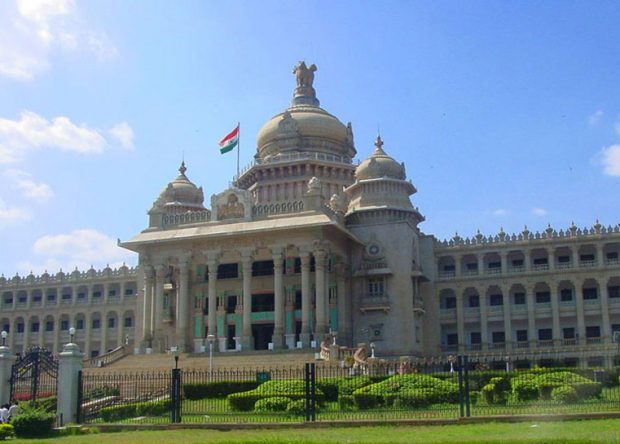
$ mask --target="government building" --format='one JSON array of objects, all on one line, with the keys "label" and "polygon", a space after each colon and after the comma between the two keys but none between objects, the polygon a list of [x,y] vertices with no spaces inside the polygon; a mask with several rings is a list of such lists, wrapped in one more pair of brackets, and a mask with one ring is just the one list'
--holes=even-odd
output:
[{"label": "government building", "polygon": [[253,164],[234,178],[233,185],[205,201],[202,188],[193,184],[183,162],[177,177],[164,187],[148,212],[148,227],[120,245],[139,254],[139,267],[0,278],[0,327],[8,332],[7,343],[17,353],[34,344],[56,351],[68,340],[68,328],[76,327],[75,341],[88,356],[97,356],[124,344],[135,353],[162,353],[171,349],[201,354],[211,345],[220,352],[317,348],[329,334],[341,345],[372,344],[378,357],[420,357],[466,354],[493,362],[511,360],[525,365],[550,363],[607,366],[618,360],[620,328],[620,225],[559,229],[549,227],[543,232],[504,233],[440,240],[420,230],[424,216],[411,200],[417,189],[407,177],[404,165],[391,157],[379,136],[370,155],[358,165],[352,127],[321,108],[313,84],[316,66],[296,65],[292,105],[267,121],[258,134]]}]

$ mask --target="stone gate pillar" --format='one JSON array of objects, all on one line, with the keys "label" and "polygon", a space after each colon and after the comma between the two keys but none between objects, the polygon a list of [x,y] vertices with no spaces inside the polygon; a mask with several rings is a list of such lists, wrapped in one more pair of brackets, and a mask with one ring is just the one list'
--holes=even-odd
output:
[{"label": "stone gate pillar", "polygon": [[57,416],[62,419],[62,424],[75,423],[77,419],[78,399],[77,400],[78,390],[78,373],[82,370],[83,360],[83,353],[81,353],[77,344],[73,343],[68,343],[63,347],[63,351],[59,355],[59,361],[57,385]]},{"label": "stone gate pillar", "polygon": [[0,346],[0,405],[10,402],[10,388],[11,390],[10,382],[12,366],[15,361],[15,355],[13,355],[8,347],[4,346]]}]

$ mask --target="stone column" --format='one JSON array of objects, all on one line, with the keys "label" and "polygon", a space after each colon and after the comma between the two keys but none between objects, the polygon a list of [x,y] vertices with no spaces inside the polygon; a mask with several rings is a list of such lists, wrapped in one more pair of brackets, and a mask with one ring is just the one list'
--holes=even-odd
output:
[{"label": "stone column", "polygon": [[597,282],[599,289],[601,305],[602,327],[602,332],[601,332],[604,343],[608,344],[612,342],[612,337],[610,321],[608,294],[606,284],[604,280],[598,279],[597,278]]},{"label": "stone column", "polygon": [[455,277],[457,277],[457,278],[462,276],[462,255],[455,255]]},{"label": "stone column", "polygon": [[508,269],[507,257],[508,253],[505,251],[500,251],[499,256],[500,254],[501,267],[501,271],[502,275],[505,275],[507,273]]},{"label": "stone column", "polygon": [[154,276],[154,270],[152,266],[146,264],[144,271],[144,289],[143,312],[143,322],[141,339],[143,344],[141,345],[145,349],[151,347],[152,333],[152,310],[153,298]]},{"label": "stone column", "polygon": [[599,267],[604,267],[605,265],[605,260],[604,255],[603,244],[601,243],[597,243],[596,246],[596,257],[597,263]]},{"label": "stone column", "polygon": [[[512,350],[512,330],[511,315],[510,292],[510,287],[507,285],[502,285],[501,288],[503,299],[504,328],[505,336],[505,346],[507,351]],[[502,260],[505,263],[505,254]]]},{"label": "stone column", "polygon": [[350,341],[351,336],[350,315],[350,311],[347,299],[346,288],[346,272],[347,268],[341,257],[341,261],[337,263],[335,271],[336,271],[337,304],[338,322],[338,336],[346,341]]},{"label": "stone column", "polygon": [[54,354],[58,354],[61,348],[61,318],[60,314],[57,314],[54,320],[54,333],[53,352]]},{"label": "stone column", "polygon": [[75,306],[77,303],[77,295],[78,291],[77,290],[77,286],[73,285],[69,288],[71,288],[71,306]]},{"label": "stone column", "polygon": [[483,253],[479,253],[477,256],[478,271],[478,275],[480,276],[484,274],[484,255]]},{"label": "stone column", "polygon": [[249,350],[253,349],[253,343],[251,319],[252,303],[252,275],[253,249],[246,249],[241,251],[243,282],[243,300],[242,329],[242,350]]},{"label": "stone column", "polygon": [[302,323],[300,339],[304,348],[309,347],[311,338],[310,313],[311,306],[310,281],[310,253],[307,251],[300,251],[301,269],[302,312]]},{"label": "stone column", "polygon": [[84,345],[84,354],[89,358],[91,357],[91,353],[92,345],[91,347],[92,325],[92,313],[86,312],[84,316],[84,330],[85,334]]},{"label": "stone column", "polygon": [[154,351],[160,352],[160,353],[164,351],[163,322],[164,316],[163,306],[164,292],[164,282],[167,272],[167,266],[161,264],[156,266],[155,275],[155,288],[153,300],[153,343],[152,347]]},{"label": "stone column", "polygon": [[481,336],[481,340],[482,350],[487,350],[489,343],[488,330],[488,326],[487,299],[486,292],[482,287],[477,287],[476,289],[479,295],[480,307],[480,318]]},{"label": "stone column", "polygon": [[531,271],[531,254],[530,250],[526,249],[523,251],[524,257],[524,267],[526,272],[527,272]]},{"label": "stone column", "polygon": [[0,346],[0,405],[10,402],[10,390],[11,386],[10,383],[12,366],[14,363],[16,358],[8,347],[4,346]]},{"label": "stone column", "polygon": [[285,302],[283,280],[283,248],[279,247],[276,247],[271,249],[274,266],[274,332],[271,341],[275,350],[282,349],[284,344],[283,340],[284,330],[284,309]]},{"label": "stone column", "polygon": [[579,247],[576,245],[571,248],[572,258],[572,267],[575,268],[579,268]]},{"label": "stone column", "polygon": [[[458,344],[458,348],[459,352],[464,352],[466,340],[465,335],[464,310],[463,293],[457,290],[456,293],[456,308],[457,328]],[[437,299],[439,301],[439,291]]]},{"label": "stone column", "polygon": [[206,253],[207,258],[208,274],[208,335],[212,335],[217,338],[217,278],[220,254],[220,251],[210,251]]},{"label": "stone column", "polygon": [[188,290],[189,284],[189,269],[190,267],[188,258],[181,258],[179,261],[179,296],[177,312],[176,345],[179,351],[185,352],[189,352],[188,333],[188,327],[190,314],[188,308],[190,306],[188,298],[189,298]]},{"label": "stone column", "polygon": [[548,248],[547,249],[549,270],[555,270],[556,266],[555,249],[551,247],[550,247]]},{"label": "stone column", "polygon": [[62,424],[73,423],[77,422],[77,414],[78,374],[82,368],[83,355],[80,351],[78,345],[73,343],[69,343],[64,346],[62,351],[59,355],[58,377],[57,382],[58,386],[57,395],[57,414],[59,418],[62,417]]},{"label": "stone column", "polygon": [[526,287],[527,312],[528,314],[528,338],[529,348],[533,347],[537,339],[536,330],[536,314],[535,307],[534,288],[534,284],[527,284]]},{"label": "stone column", "polygon": [[584,314],[583,291],[583,279],[574,279],[573,284],[575,287],[576,315],[577,319],[577,326],[578,344],[582,345],[586,343],[586,337],[585,318]]},{"label": "stone column", "polygon": [[295,349],[296,346],[295,341],[295,333],[296,325],[294,317],[295,289],[291,284],[290,286],[286,286],[286,293],[285,316],[287,321],[285,323],[285,344],[288,349]]},{"label": "stone column", "polygon": [[27,295],[26,308],[27,309],[29,310],[31,307],[33,295],[33,291],[32,289],[28,289],[27,291]]},{"label": "stone column", "polygon": [[30,336],[31,320],[29,313],[25,314],[24,321],[24,327],[23,346],[23,350],[27,350],[25,349],[28,348],[30,340]]},{"label": "stone column", "polygon": [[46,316],[43,315],[39,316],[39,326],[38,339],[38,343],[39,347],[44,348],[45,346],[45,317]]},{"label": "stone column", "polygon": [[100,351],[100,355],[107,353],[108,345],[108,340],[107,336],[108,330],[108,318],[109,314],[106,310],[106,308],[104,308],[101,315],[101,328]]},{"label": "stone column", "polygon": [[103,284],[103,302],[104,304],[108,304],[109,298],[109,293],[110,289],[109,286],[109,282],[108,284],[107,282]]},{"label": "stone column", "polygon": [[315,263],[315,274],[316,308],[316,318],[315,341],[319,344],[324,338],[328,331],[326,314],[327,306],[325,287],[326,261],[326,252],[320,249],[314,251]]},{"label": "stone column", "polygon": [[552,337],[555,348],[561,345],[561,337],[560,316],[559,297],[558,286],[557,282],[551,281],[550,284],[550,291],[552,315]]},{"label": "stone column", "polygon": [[124,305],[125,299],[125,289],[126,283],[125,281],[121,281],[120,283],[119,290],[120,294],[119,295],[119,300],[122,306],[123,303]]},{"label": "stone column", "polygon": [[86,294],[87,299],[86,301],[87,305],[91,305],[93,302],[94,285],[92,284],[88,284],[87,289],[87,296]]}]

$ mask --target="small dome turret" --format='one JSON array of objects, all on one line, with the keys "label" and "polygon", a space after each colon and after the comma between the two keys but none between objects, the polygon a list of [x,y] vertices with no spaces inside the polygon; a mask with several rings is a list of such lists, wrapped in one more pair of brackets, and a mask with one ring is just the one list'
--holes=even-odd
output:
[{"label": "small dome turret", "polygon": [[187,170],[183,160],[179,169],[179,175],[163,189],[154,204],[153,209],[157,208],[165,210],[165,212],[181,212],[198,209],[203,211],[204,207],[203,205],[204,197],[202,187],[198,187],[189,180],[185,174]]},{"label": "small dome turret", "polygon": [[380,136],[377,136],[375,143],[375,149],[369,158],[366,159],[356,168],[355,175],[356,180],[376,179],[385,177],[402,180],[406,178],[404,165],[399,163],[384,152],[383,147],[383,142]]}]

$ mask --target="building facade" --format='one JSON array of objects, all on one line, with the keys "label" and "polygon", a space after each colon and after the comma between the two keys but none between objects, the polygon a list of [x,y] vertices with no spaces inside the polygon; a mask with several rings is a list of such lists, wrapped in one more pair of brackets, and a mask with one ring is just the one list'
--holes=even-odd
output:
[{"label": "building facade", "polygon": [[179,169],[179,175],[162,190],[149,211],[148,228],[120,245],[139,254],[139,269],[109,270],[0,280],[2,325],[16,351],[33,342],[57,350],[70,324],[78,328],[78,343],[91,354],[103,353],[122,343],[131,344],[136,353],[161,352],[174,347],[184,351],[203,352],[210,337],[219,351],[314,348],[329,334],[337,335],[339,344],[374,343],[379,356],[422,356],[467,353],[502,362],[508,357],[525,364],[558,359],[569,365],[585,364],[610,365],[619,352],[613,334],[620,331],[620,226],[604,227],[597,222],[592,228],[547,229],[542,233],[499,234],[441,241],[418,229],[424,218],[410,200],[417,190],[406,176],[405,166],[387,155],[378,136],[372,154],[360,164],[352,163],[356,153],[351,123],[346,125],[320,107],[313,85],[315,67],[299,63],[295,69],[297,83],[290,106],[269,120],[259,132],[254,162],[235,179],[232,186],[211,197],[210,206],[205,206],[203,191],[189,180],[184,162]]}]

